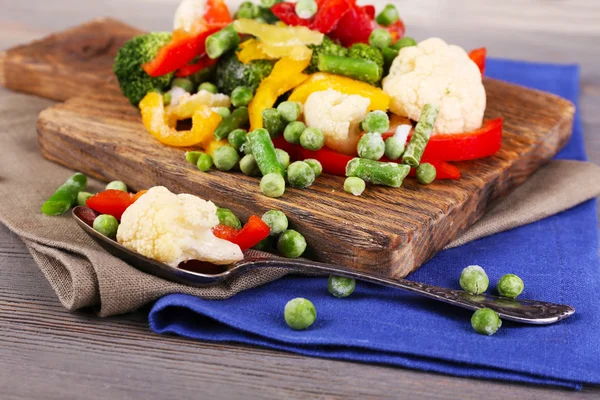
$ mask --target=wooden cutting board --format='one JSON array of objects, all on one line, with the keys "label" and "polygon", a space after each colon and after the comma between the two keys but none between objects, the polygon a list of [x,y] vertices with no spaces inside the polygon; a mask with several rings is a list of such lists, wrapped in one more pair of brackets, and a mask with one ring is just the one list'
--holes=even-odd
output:
[{"label": "wooden cutting board", "polygon": [[502,148],[495,156],[480,160],[456,163],[462,174],[460,181],[437,181],[427,186],[419,185],[410,177],[400,189],[371,186],[359,198],[343,192],[343,177],[323,175],[307,190],[288,188],[283,198],[273,199],[260,195],[259,180],[239,173],[201,172],[185,161],[182,149],[165,147],[151,137],[142,126],[138,110],[130,105],[115,85],[111,70],[112,60],[121,43],[140,31],[113,20],[101,19],[51,36],[41,41],[12,49],[0,54],[0,82],[8,88],[59,100],[69,100],[41,112],[38,122],[39,144],[44,157],[102,180],[122,179],[134,190],[162,184],[177,192],[189,192],[211,200],[219,205],[231,208],[243,218],[272,209],[281,209],[291,218],[291,226],[304,234],[309,244],[308,257],[344,265],[390,277],[403,277],[418,267],[481,217],[490,204],[524,181],[563,147],[569,139],[575,110],[572,103],[556,96],[491,79],[484,79],[488,100],[486,118],[504,117],[504,132]]}]

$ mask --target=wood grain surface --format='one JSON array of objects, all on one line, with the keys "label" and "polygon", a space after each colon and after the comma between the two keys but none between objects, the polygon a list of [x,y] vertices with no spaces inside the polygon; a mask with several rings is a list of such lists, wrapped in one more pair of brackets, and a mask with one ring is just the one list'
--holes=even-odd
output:
[{"label": "wood grain surface", "polygon": [[[209,397],[221,399],[244,398],[319,398],[324,399],[355,398],[466,399],[596,399],[600,397],[600,388],[587,387],[580,393],[506,383],[464,379],[404,369],[325,360],[254,348],[196,342],[170,337],[159,337],[148,331],[144,313],[119,318],[99,319],[92,314],[66,313],[19,239],[0,225],[0,391],[2,399],[162,399],[166,398],[195,399]],[[435,34],[468,48],[486,45],[492,56],[538,61],[582,63],[582,81],[580,105],[586,136],[586,148],[592,161],[600,163],[600,29],[600,2],[585,0],[510,0],[499,2],[492,0],[400,0],[399,4],[410,34],[419,39]],[[83,3],[79,0],[2,0],[0,16],[0,49],[6,49],[103,15],[116,17],[145,30],[169,29],[173,9],[178,0],[108,0]],[[35,130],[35,115],[6,116],[0,118],[28,119]],[[31,98],[42,110],[49,101]]]}]

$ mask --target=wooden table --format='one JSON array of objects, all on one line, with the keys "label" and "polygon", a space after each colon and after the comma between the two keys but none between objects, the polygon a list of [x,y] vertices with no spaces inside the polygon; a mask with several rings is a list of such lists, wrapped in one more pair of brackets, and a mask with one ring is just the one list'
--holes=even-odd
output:
[{"label": "wooden table", "polygon": [[[497,398],[590,399],[600,397],[600,388],[587,387],[579,393],[520,385],[458,378],[403,369],[326,360],[255,348],[197,342],[174,337],[159,336],[150,332],[145,319],[146,310],[124,317],[100,319],[91,314],[70,314],[63,309],[22,243],[4,227],[0,225],[0,398],[5,399],[80,399],[249,398],[359,398],[464,399]],[[600,29],[600,2],[587,0],[507,0],[500,2],[493,0],[399,0],[398,4],[411,36],[421,39],[435,35],[468,48],[487,46],[491,56],[568,63],[580,63],[582,67],[581,109],[586,133],[586,144],[591,161],[600,163]],[[100,16],[111,16],[148,30],[168,30],[177,0],[105,0],[101,1],[57,0],[43,2],[35,0],[2,0],[0,19],[0,50]],[[46,100],[32,98],[42,109],[52,103]],[[33,130],[36,122],[32,116],[31,125]]]}]

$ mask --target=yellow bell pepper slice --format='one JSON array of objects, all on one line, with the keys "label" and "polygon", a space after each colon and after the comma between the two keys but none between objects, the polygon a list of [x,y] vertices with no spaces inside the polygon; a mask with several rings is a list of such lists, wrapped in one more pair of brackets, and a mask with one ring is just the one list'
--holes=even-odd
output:
[{"label": "yellow bell pepper slice", "polygon": [[289,98],[289,101],[295,101],[303,104],[311,93],[331,89],[338,91],[345,94],[355,94],[370,99],[369,111],[376,110],[388,111],[390,101],[390,97],[381,89],[364,82],[341,76],[322,72],[311,74],[309,79],[294,89]]},{"label": "yellow bell pepper slice", "polygon": [[176,120],[168,116],[165,111],[162,94],[155,92],[149,92],[142,100],[139,105],[142,116],[142,121],[147,130],[158,140],[162,143],[170,146],[179,147],[187,147],[209,142],[213,135],[213,132],[221,121],[220,115],[212,111],[209,107],[204,105],[198,108],[192,117],[193,125],[192,130],[177,131],[173,125]]},{"label": "yellow bell pepper slice", "polygon": [[241,50],[237,53],[238,59],[245,64],[257,59],[268,59],[272,60],[287,57],[297,60],[302,60],[309,59],[312,55],[312,50],[303,45],[275,45],[262,42],[255,39],[249,39],[239,45]]},{"label": "yellow bell pepper slice", "polygon": [[302,26],[277,26],[259,22],[255,20],[247,19],[236,19],[233,24],[234,30],[239,33],[252,35],[256,37],[263,43],[279,46],[308,45],[311,44],[318,45],[322,43],[324,35],[318,31],[314,31]]},{"label": "yellow bell pepper slice", "polygon": [[310,77],[302,72],[310,64],[310,58],[303,60],[296,60],[286,57],[276,62],[269,76],[261,82],[253,98],[248,106],[250,125],[251,130],[263,127],[262,115],[262,111],[273,106],[279,96],[299,85]]},{"label": "yellow bell pepper slice", "polygon": [[218,141],[213,137],[211,141],[204,147],[205,152],[208,154],[212,157],[215,150],[221,147],[229,144],[227,139],[225,139]]},{"label": "yellow bell pepper slice", "polygon": [[239,44],[240,51],[237,54],[239,61],[246,64],[254,60],[261,59],[276,59],[270,57],[267,53],[263,51],[259,41],[255,39],[249,39]]}]

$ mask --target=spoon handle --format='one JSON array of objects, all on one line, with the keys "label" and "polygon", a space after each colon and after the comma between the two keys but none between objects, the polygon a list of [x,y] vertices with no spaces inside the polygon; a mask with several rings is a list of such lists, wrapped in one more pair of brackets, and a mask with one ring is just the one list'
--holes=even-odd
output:
[{"label": "spoon handle", "polygon": [[338,266],[301,259],[282,259],[260,258],[254,259],[250,258],[245,263],[247,268],[258,267],[281,267],[303,272],[309,272],[338,275],[372,283],[404,290],[436,300],[471,310],[475,310],[487,307],[497,312],[501,318],[524,323],[535,324],[551,324],[572,315],[576,310],[571,306],[532,300],[519,300],[485,294],[473,295],[461,290],[449,289],[399,278],[395,279],[384,278]]}]

